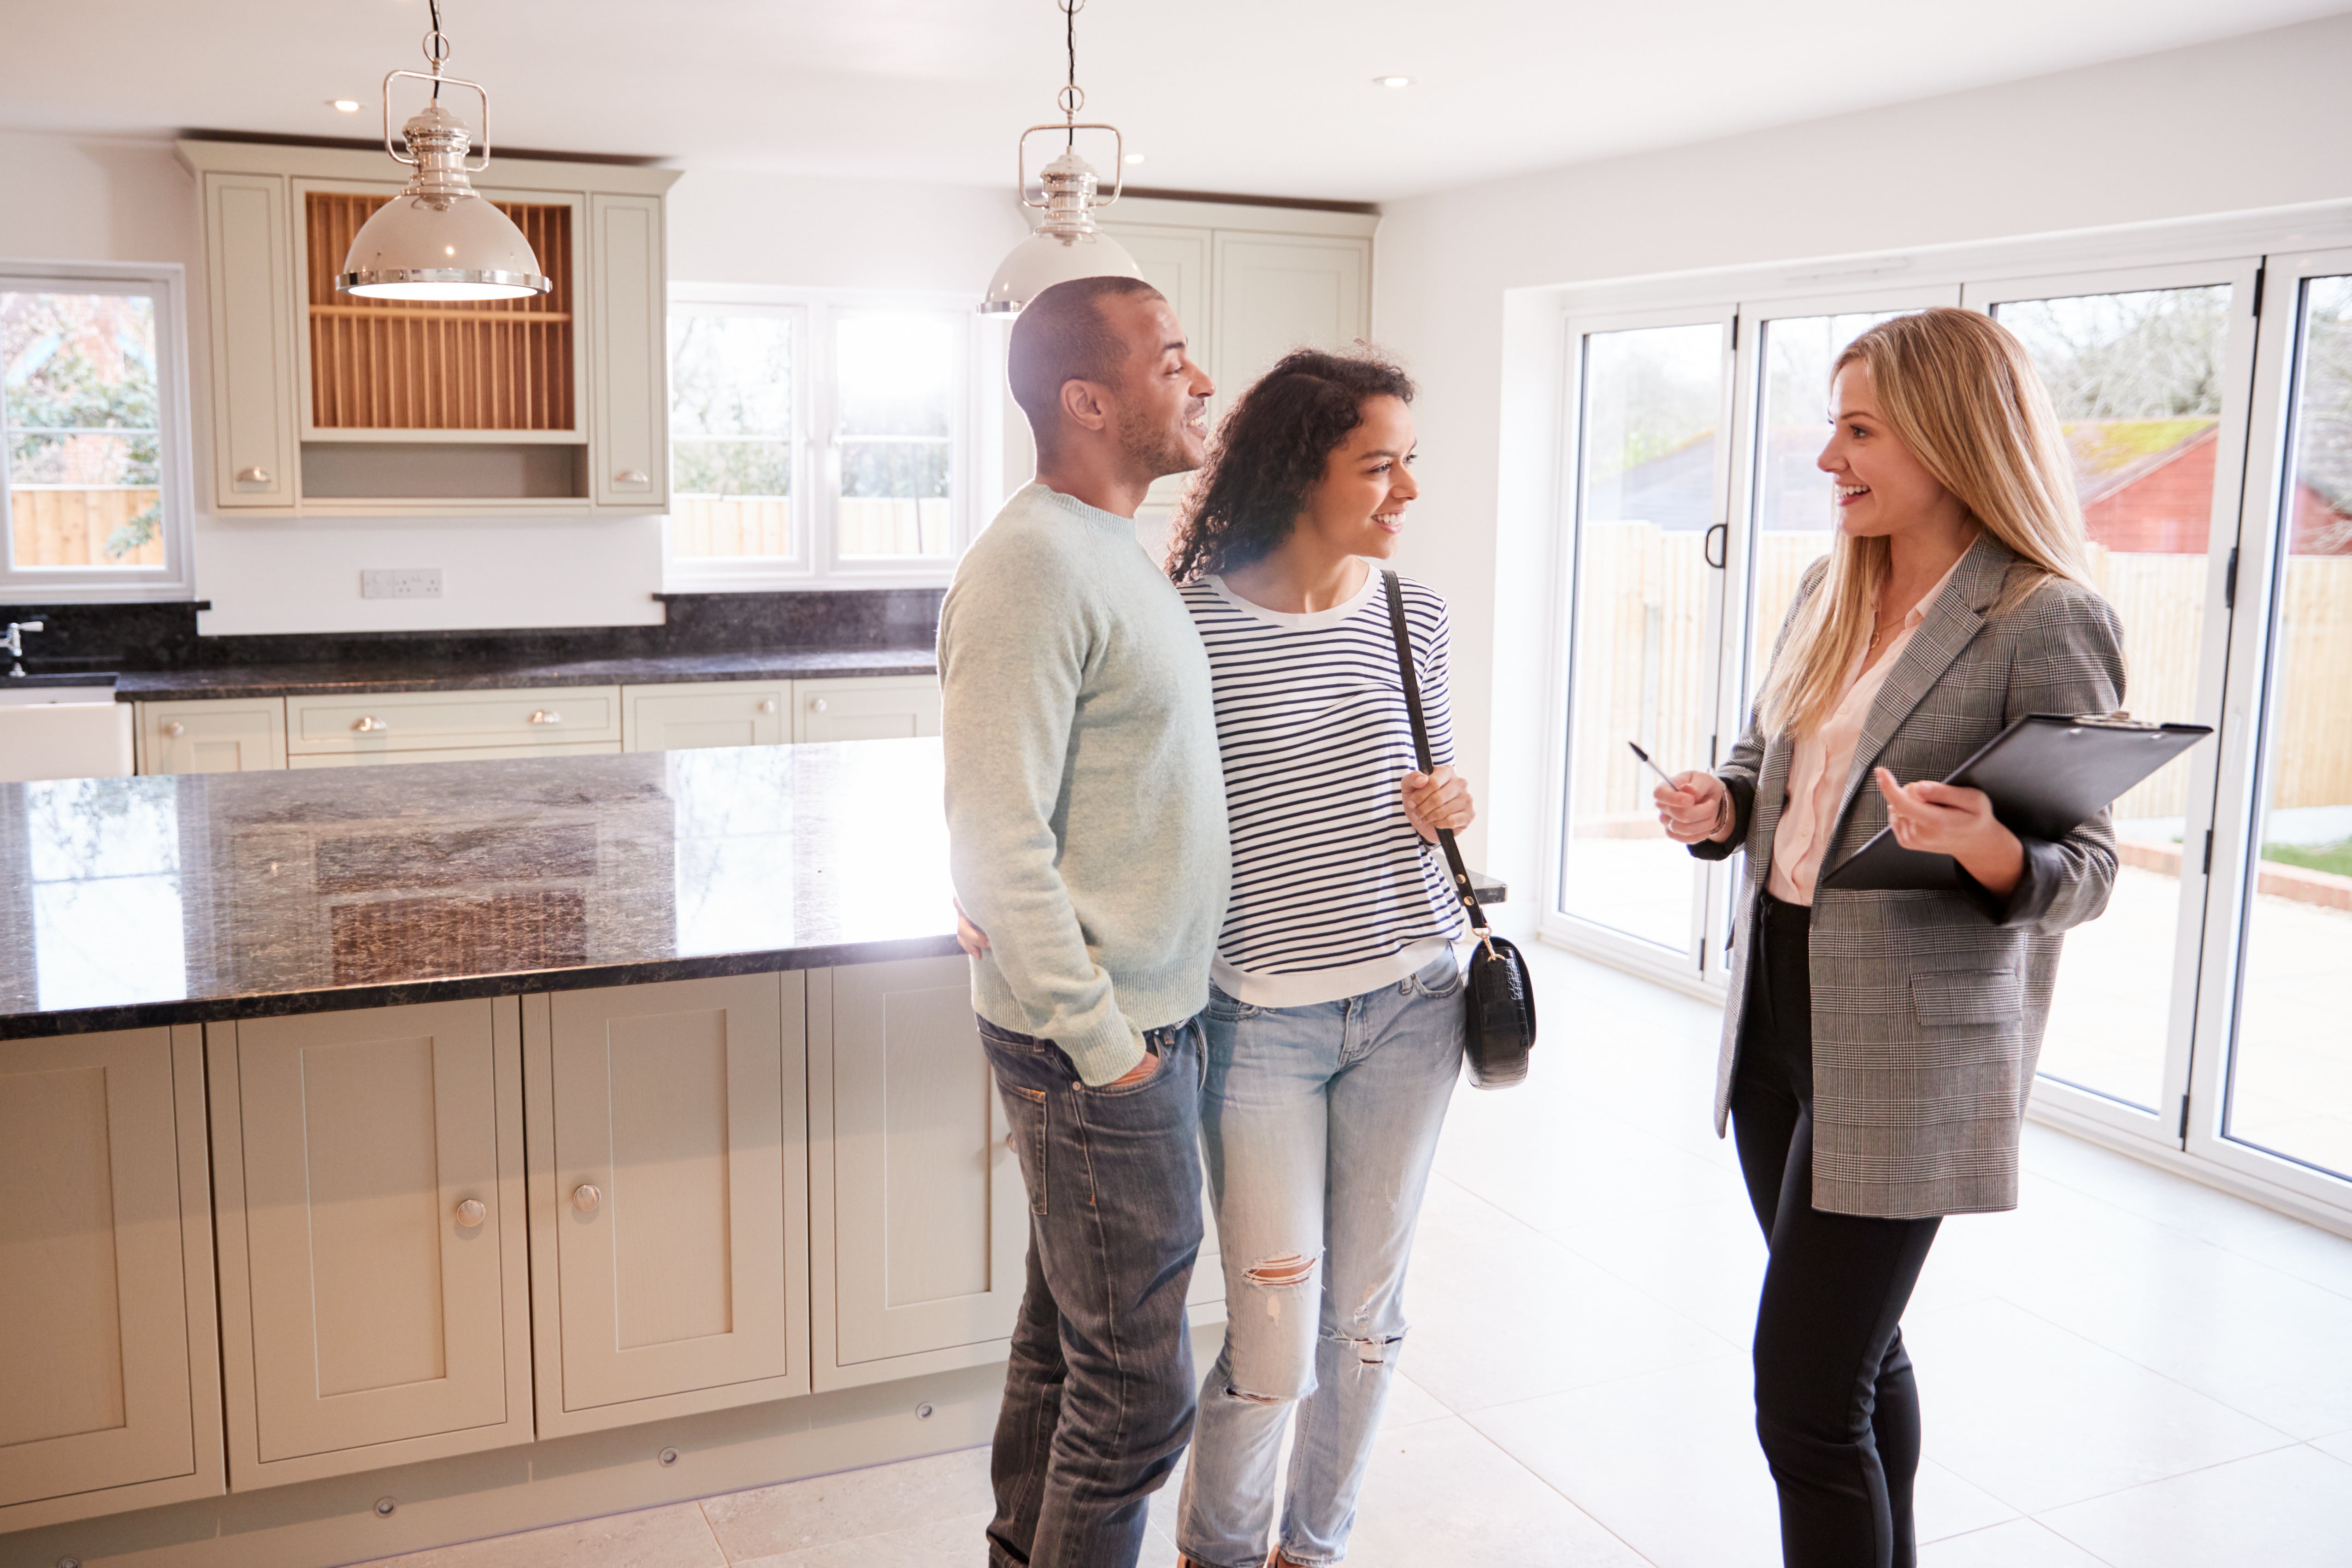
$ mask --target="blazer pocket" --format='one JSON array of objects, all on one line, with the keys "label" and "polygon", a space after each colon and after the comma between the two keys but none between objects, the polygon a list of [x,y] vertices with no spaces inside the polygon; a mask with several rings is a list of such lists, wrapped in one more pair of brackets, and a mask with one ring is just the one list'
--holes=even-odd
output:
[{"label": "blazer pocket", "polygon": [[1910,1000],[1916,1022],[1926,1027],[1943,1027],[2008,1024],[2020,1022],[2023,1010],[2022,975],[2016,968],[1998,969],[1913,972],[1908,978]]}]

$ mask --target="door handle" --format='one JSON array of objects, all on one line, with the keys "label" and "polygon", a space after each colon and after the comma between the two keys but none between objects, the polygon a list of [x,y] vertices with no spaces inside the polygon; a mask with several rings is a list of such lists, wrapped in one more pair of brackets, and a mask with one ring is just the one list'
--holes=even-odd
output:
[{"label": "door handle", "polygon": [[583,1183],[576,1187],[572,1195],[573,1205],[582,1213],[593,1213],[601,1204],[602,1194],[600,1189],[593,1184]]},{"label": "door handle", "polygon": [[248,467],[236,470],[235,477],[235,483],[266,485],[272,481],[268,470],[258,467]]},{"label": "door handle", "polygon": [[[1703,552],[1707,565],[1713,569],[1723,570],[1727,563],[1727,522],[1719,521],[1707,528],[1703,542]],[[1719,560],[1715,552],[1719,537],[1724,552],[1724,557]]]}]

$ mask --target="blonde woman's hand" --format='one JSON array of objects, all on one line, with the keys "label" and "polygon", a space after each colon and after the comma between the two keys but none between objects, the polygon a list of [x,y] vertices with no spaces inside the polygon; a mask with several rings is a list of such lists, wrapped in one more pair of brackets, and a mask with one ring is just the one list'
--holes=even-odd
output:
[{"label": "blonde woman's hand", "polygon": [[1874,768],[1873,776],[1888,808],[1889,824],[1898,843],[1908,849],[1950,855],[1979,883],[1997,897],[2008,897],[2024,872],[2023,847],[2018,837],[1993,815],[1990,798],[1983,791],[1927,780],[1900,785],[1889,769]]},{"label": "blonde woman's hand", "polygon": [[1734,820],[1729,792],[1719,778],[1706,771],[1691,770],[1673,775],[1671,785],[1661,784],[1653,793],[1660,821],[1669,837],[1682,844],[1725,841],[1732,835]]},{"label": "blonde woman's hand", "polygon": [[1475,805],[1467,784],[1450,765],[1440,765],[1428,774],[1412,771],[1403,775],[1402,785],[1403,806],[1410,822],[1424,839],[1435,843],[1440,828],[1459,832],[1469,826],[1475,818]]}]

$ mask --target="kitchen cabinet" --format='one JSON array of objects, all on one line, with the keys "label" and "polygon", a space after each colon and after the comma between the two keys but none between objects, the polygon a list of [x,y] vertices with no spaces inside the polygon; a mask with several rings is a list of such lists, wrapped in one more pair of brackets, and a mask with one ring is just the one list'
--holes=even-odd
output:
[{"label": "kitchen cabinet", "polygon": [[325,765],[331,762],[445,760],[453,751],[461,756],[483,754],[477,748],[505,748],[504,755],[560,754],[569,751],[618,752],[622,739],[621,695],[619,687],[575,687],[293,697],[286,700],[289,762],[291,766]]},{"label": "kitchen cabinet", "polygon": [[295,516],[456,516],[660,512],[667,502],[664,206],[677,171],[499,156],[475,188],[522,226],[554,289],[522,301],[424,303],[353,300],[331,286],[352,234],[375,206],[399,190],[404,172],[379,152],[189,139],[178,142],[180,159],[199,176],[208,307],[215,500],[221,507]]},{"label": "kitchen cabinet", "polygon": [[541,1435],[553,1436],[809,1393],[804,975],[793,972],[565,992],[526,1002],[527,1074],[530,1086],[530,1188]]},{"label": "kitchen cabinet", "polygon": [[628,751],[665,751],[715,747],[775,744],[789,741],[793,702],[792,681],[716,681],[622,688],[624,745]]},{"label": "kitchen cabinet", "polygon": [[201,1047],[198,1029],[184,1026],[11,1041],[0,1054],[0,1532],[219,1494],[225,1483]]},{"label": "kitchen cabinet", "polygon": [[793,682],[794,713],[793,739],[796,743],[908,738],[940,735],[941,708],[939,680],[935,676],[891,676]]},{"label": "kitchen cabinet", "polygon": [[230,1489],[243,1490],[529,1441],[532,1434],[519,1004],[501,997],[207,1025]]},{"label": "kitchen cabinet", "polygon": [[816,1387],[835,1389],[1002,1359],[1024,1289],[1029,1207],[1021,1169],[973,1021],[967,961],[960,957],[877,963],[812,972],[808,977],[812,1145],[811,1196]]},{"label": "kitchen cabinet", "polygon": [[211,372],[214,501],[226,510],[290,510],[296,501],[295,363],[287,180],[279,174],[241,174],[206,170],[202,178]]},{"label": "kitchen cabinet", "polygon": [[137,703],[138,772],[150,774],[236,772],[283,769],[288,765],[285,700],[273,698],[252,700],[194,700]]}]

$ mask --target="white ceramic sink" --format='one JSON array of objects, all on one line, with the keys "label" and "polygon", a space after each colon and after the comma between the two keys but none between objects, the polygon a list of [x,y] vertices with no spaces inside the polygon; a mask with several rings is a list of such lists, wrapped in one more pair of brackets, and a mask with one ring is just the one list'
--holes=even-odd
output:
[{"label": "white ceramic sink", "polygon": [[63,778],[126,776],[133,773],[132,706],[114,700],[110,684],[82,686],[0,686],[0,782],[21,782]]}]

